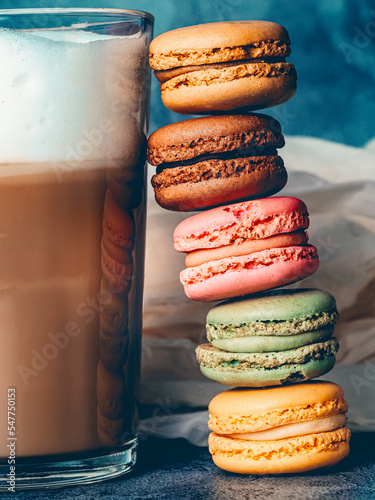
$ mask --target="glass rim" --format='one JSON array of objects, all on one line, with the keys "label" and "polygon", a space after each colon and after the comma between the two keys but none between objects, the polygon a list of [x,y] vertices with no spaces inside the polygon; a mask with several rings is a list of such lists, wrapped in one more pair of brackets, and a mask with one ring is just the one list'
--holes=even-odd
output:
[{"label": "glass rim", "polygon": [[0,15],[8,15],[15,16],[18,14],[67,14],[71,13],[74,14],[112,14],[120,16],[123,15],[129,15],[134,17],[141,18],[154,22],[154,16],[151,14],[145,11],[126,9],[102,8],[82,8],[78,7],[68,8],[59,7],[55,8],[33,8],[11,9],[0,9]]}]

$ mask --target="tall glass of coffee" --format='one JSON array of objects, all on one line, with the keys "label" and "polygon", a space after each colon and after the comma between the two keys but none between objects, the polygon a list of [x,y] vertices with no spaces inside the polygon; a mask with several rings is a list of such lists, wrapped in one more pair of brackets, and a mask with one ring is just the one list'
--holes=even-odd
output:
[{"label": "tall glass of coffee", "polygon": [[89,483],[121,474],[131,469],[136,461],[137,439],[137,395],[139,382],[145,222],[145,156],[149,106],[150,75],[148,64],[148,47],[152,37],[153,17],[144,12],[109,9],[29,9],[0,11],[0,370],[0,491]]}]

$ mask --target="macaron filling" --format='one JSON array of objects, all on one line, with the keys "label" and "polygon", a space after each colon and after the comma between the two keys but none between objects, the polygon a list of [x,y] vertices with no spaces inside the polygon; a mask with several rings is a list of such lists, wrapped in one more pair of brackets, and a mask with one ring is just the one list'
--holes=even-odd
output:
[{"label": "macaron filling", "polygon": [[341,387],[331,382],[317,381],[318,380],[288,386],[250,389],[232,389],[221,393],[212,400],[209,406],[209,429],[217,434],[226,435],[262,431],[294,423],[321,419],[329,416],[348,412],[348,406]]},{"label": "macaron filling", "polygon": [[272,335],[265,336],[257,335],[246,337],[241,337],[225,339],[211,340],[212,345],[226,352],[239,352],[243,353],[270,352],[283,351],[300,347],[329,339],[332,336],[334,329],[333,325],[316,330],[295,335],[284,336]]},{"label": "macaron filling", "polygon": [[284,57],[271,57],[248,59],[237,60],[228,62],[229,61],[206,64],[202,64],[183,66],[165,70],[158,71],[154,71],[154,74],[158,81],[163,83],[168,80],[186,73],[208,69],[221,69],[229,67],[236,66],[243,64],[260,63],[273,63],[286,62]]},{"label": "macaron filling", "polygon": [[149,162],[154,165],[184,161],[207,154],[209,155],[237,150],[260,149],[271,147],[276,148],[282,148],[285,143],[280,124],[273,118],[262,114],[239,114],[234,115],[224,115],[210,116],[186,120],[165,126],[155,131],[149,138],[147,156]]},{"label": "macaron filling", "polygon": [[340,413],[335,415],[331,415],[320,419],[302,422],[294,423],[256,432],[228,434],[224,436],[229,438],[253,441],[271,441],[285,439],[298,436],[327,432],[330,432],[343,427],[346,426],[347,420],[345,413]]},{"label": "macaron filling", "polygon": [[228,47],[221,47],[198,49],[188,49],[157,53],[151,51],[149,60],[151,68],[163,71],[183,66],[202,65],[232,61],[237,61],[262,58],[267,57],[288,57],[291,51],[289,40],[264,40],[245,45]]},{"label": "macaron filling", "polygon": [[269,250],[273,248],[280,248],[282,247],[306,245],[308,241],[307,231],[301,230],[290,233],[284,233],[256,240],[246,240],[239,244],[234,244],[212,249],[196,250],[187,254],[185,261],[186,267],[194,267],[212,261],[235,256],[242,256],[265,250]]},{"label": "macaron filling", "polygon": [[287,350],[280,353],[276,352],[262,353],[234,353],[221,350],[209,344],[203,344],[197,347],[196,352],[197,359],[201,367],[205,367],[227,371],[239,371],[254,368],[272,369],[282,365],[288,365],[297,363],[302,364],[307,362],[312,359],[316,360],[325,359],[336,354],[339,348],[338,341],[334,338],[326,341],[315,343],[295,349]]},{"label": "macaron filling", "polygon": [[159,174],[165,169],[187,166],[191,166],[201,162],[205,162],[214,160],[217,161],[226,161],[239,158],[248,158],[268,156],[277,156],[277,152],[276,147],[270,147],[258,145],[255,145],[250,148],[242,149],[238,149],[231,151],[227,151],[208,154],[197,155],[196,157],[179,161],[162,163],[157,166],[156,173]]}]

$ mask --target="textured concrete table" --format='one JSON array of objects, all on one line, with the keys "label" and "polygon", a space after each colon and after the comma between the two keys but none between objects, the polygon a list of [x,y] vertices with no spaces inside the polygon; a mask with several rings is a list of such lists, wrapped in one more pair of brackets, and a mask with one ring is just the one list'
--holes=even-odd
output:
[{"label": "textured concrete table", "polygon": [[351,454],[346,460],[330,469],[317,471],[296,476],[239,476],[222,471],[213,464],[207,448],[198,448],[187,444],[182,440],[163,440],[149,439],[141,444],[138,466],[134,472],[119,479],[90,486],[38,492],[20,493],[4,495],[0,498],[19,499],[35,499],[42,500],[47,498],[80,500],[128,499],[136,500],[141,499],[157,500],[168,499],[216,500],[267,499],[272,498],[294,500],[324,499],[357,500],[375,499],[375,433],[353,434],[351,445]]}]

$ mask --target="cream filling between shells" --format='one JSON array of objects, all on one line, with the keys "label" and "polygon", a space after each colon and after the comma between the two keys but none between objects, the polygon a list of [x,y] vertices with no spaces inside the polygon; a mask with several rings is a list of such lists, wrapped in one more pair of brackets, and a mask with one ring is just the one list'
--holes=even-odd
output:
[{"label": "cream filling between shells", "polygon": [[225,435],[225,437],[236,439],[255,441],[268,441],[285,439],[298,436],[310,434],[329,432],[337,429],[346,426],[346,416],[343,412],[338,414],[315,420],[296,423],[285,425],[267,430],[250,433],[244,433]]}]

